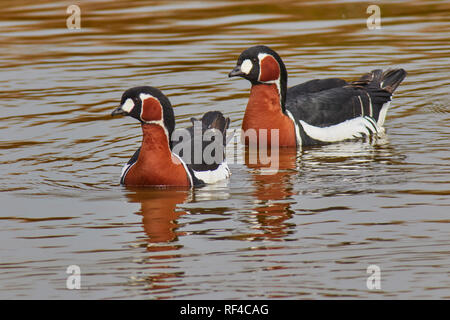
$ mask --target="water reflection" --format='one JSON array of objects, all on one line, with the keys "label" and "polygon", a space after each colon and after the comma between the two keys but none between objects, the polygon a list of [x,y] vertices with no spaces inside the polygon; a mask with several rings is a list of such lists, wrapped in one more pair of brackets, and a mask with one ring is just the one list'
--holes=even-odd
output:
[{"label": "water reflection", "polygon": [[293,148],[281,149],[278,156],[278,171],[266,171],[270,164],[264,165],[259,162],[254,164],[248,162],[252,157],[252,152],[247,147],[246,152],[246,165],[250,170],[254,187],[252,195],[257,200],[254,209],[254,216],[256,224],[253,228],[258,231],[245,238],[261,239],[282,240],[285,236],[289,234],[289,229],[295,225],[286,222],[291,218],[294,213],[290,208],[293,201],[291,197],[295,194],[292,183],[292,177],[298,174],[296,170],[298,152]]},{"label": "water reflection", "polygon": [[[382,188],[385,183],[394,181],[401,182],[404,178],[400,176],[391,177],[392,169],[385,169],[386,164],[397,165],[403,163],[405,156],[397,152],[389,143],[386,136],[373,141],[347,142],[318,147],[311,147],[298,151],[292,148],[280,149],[279,156],[279,170],[275,172],[266,169],[272,164],[264,165],[260,163],[254,164],[250,163],[251,153],[247,147],[245,161],[251,175],[253,191],[251,195],[255,200],[255,204],[248,222],[256,232],[233,236],[232,239],[258,240],[262,239],[273,240],[286,240],[291,231],[295,229],[295,224],[290,221],[296,213],[315,213],[313,209],[302,208],[299,194],[316,194],[326,197],[332,197],[339,195],[359,193],[361,189],[366,190],[376,185]],[[320,210],[338,209],[342,207],[321,208]],[[353,181],[347,184],[342,181]],[[359,179],[355,180],[355,174]],[[295,209],[291,209],[295,205]]]},{"label": "water reflection", "polygon": [[369,192],[378,192],[383,193],[390,192],[384,187],[392,184],[405,182],[406,178],[397,172],[398,168],[405,171],[405,156],[388,143],[388,139],[384,138],[373,142],[345,142],[319,147],[306,148],[302,150],[301,159],[298,164],[300,174],[304,183],[297,185],[301,193],[331,198],[335,196],[351,195]]},{"label": "water reflection", "polygon": [[364,162],[376,160],[377,153],[391,152],[385,156],[391,156],[393,151],[389,144],[388,135],[384,135],[376,139],[372,139],[364,141],[347,141],[321,146],[315,146],[307,147],[302,150],[302,162],[312,161],[316,161],[319,163],[326,162],[349,164],[346,161]]},{"label": "water reflection", "polygon": [[[144,230],[148,237],[148,242],[147,251],[157,251],[176,250],[180,246],[171,243],[175,242],[183,233],[176,230],[179,226],[176,220],[181,216],[188,213],[188,212],[177,207],[180,204],[189,202],[191,198],[191,191],[187,190],[169,189],[139,188],[133,188],[127,187],[127,191],[126,195],[129,203],[141,203],[141,210],[137,213],[142,216],[142,222]],[[169,245],[156,245],[165,243]]]}]

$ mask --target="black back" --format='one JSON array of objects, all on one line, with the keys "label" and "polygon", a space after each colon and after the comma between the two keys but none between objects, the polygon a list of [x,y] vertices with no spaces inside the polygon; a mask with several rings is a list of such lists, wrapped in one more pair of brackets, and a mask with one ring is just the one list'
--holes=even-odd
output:
[{"label": "black back", "polygon": [[[192,126],[186,128],[189,133],[190,139],[184,141],[180,140],[173,142],[177,154],[185,161],[190,169],[197,171],[215,170],[225,159],[226,135],[226,130],[228,129],[230,122],[230,118],[225,118],[220,111],[210,111],[205,113],[201,119],[191,118]],[[198,145],[201,145],[202,151],[209,145],[213,144],[214,148],[211,155],[214,158],[216,158],[215,150],[220,150],[221,154],[217,156],[218,161],[211,163],[206,162],[202,154],[201,163],[196,163],[195,153],[196,141],[199,141]],[[204,134],[213,129],[219,130],[223,138],[223,141],[215,141],[216,136],[212,136],[211,141],[203,140]],[[183,151],[183,147],[190,149],[190,154],[183,154],[183,152],[178,152],[181,147],[182,151]]]},{"label": "black back", "polygon": [[296,118],[304,121],[311,125],[322,127],[331,126],[350,119],[361,116],[369,116],[378,121],[380,111],[383,105],[390,100],[393,92],[405,77],[406,73],[403,69],[389,70],[383,73],[380,68],[364,75],[358,80],[351,83],[348,83],[341,79],[332,78],[334,79],[312,80],[297,86],[288,89],[286,107]]}]

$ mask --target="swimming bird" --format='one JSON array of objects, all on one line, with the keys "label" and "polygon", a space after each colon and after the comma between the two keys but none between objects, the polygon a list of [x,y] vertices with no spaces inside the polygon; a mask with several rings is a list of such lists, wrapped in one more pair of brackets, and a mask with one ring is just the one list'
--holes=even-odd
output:
[{"label": "swimming bird", "polygon": [[[408,73],[403,69],[396,69],[384,71],[377,69],[361,76],[358,80],[350,82],[337,78],[311,80],[287,89],[287,82],[288,75],[285,65],[279,55],[268,46],[258,45],[249,48],[243,51],[238,58],[236,67],[229,73],[229,77],[239,76],[250,81],[252,85],[248,102],[243,119],[242,128],[244,132],[251,129],[258,131],[267,129],[267,145],[271,144],[271,135],[272,129],[278,129],[278,145],[282,147],[288,147],[316,145],[375,136],[385,131],[383,126],[393,93]],[[259,134],[256,142],[261,143]],[[250,139],[246,139],[247,145]]]},{"label": "swimming bird", "polygon": [[[217,111],[206,112],[200,120],[193,118],[191,119],[193,126],[185,130],[184,140],[172,141],[172,135],[175,129],[175,120],[173,108],[169,100],[159,89],[148,86],[129,88],[123,93],[119,107],[112,111],[111,115],[126,115],[138,120],[141,124],[143,136],[142,144],[123,168],[120,179],[121,184],[129,186],[169,186],[196,187],[228,178],[231,174],[225,159],[225,134],[230,122],[230,118],[225,118],[221,112]],[[214,161],[205,158],[205,148],[211,145],[211,157]],[[208,132],[219,138],[210,139],[206,144],[203,136]],[[200,142],[195,150],[194,141],[198,138]],[[199,158],[197,153],[201,153]]]}]

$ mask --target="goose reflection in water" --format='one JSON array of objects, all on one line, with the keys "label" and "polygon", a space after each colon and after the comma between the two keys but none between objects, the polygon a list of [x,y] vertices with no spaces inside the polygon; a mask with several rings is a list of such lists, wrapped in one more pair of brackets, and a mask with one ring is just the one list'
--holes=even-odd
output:
[{"label": "goose reflection in water", "polygon": [[246,235],[246,238],[281,240],[289,234],[289,230],[295,226],[286,222],[295,214],[291,209],[291,205],[294,201],[292,197],[295,193],[292,183],[292,176],[299,174],[296,169],[298,152],[295,148],[280,149],[278,156],[271,157],[271,161],[278,161],[278,170],[274,171],[268,168],[273,167],[273,163],[263,164],[261,162],[251,163],[251,153],[257,151],[252,151],[247,148],[245,159],[246,165],[250,170],[254,187],[253,195],[256,200],[256,206],[253,210],[257,225],[253,228],[259,231],[258,233]]},{"label": "goose reflection in water", "polygon": [[178,227],[177,219],[181,216],[188,213],[177,206],[190,201],[191,197],[191,191],[184,189],[157,189],[133,188],[127,187],[128,191],[126,195],[129,202],[141,203],[141,208],[138,214],[142,216],[142,222],[144,230],[148,237],[148,242],[147,251],[160,251],[175,250],[179,248],[179,245],[157,245],[157,244],[177,242],[179,236],[184,233],[177,231]]},{"label": "goose reflection in water", "polygon": [[403,156],[399,154],[390,146],[386,137],[362,142],[346,142],[318,147],[306,148],[298,151],[293,148],[280,148],[278,156],[278,171],[266,170],[274,164],[263,165],[258,161],[255,165],[251,160],[251,151],[247,147],[245,161],[251,175],[251,180],[254,190],[252,194],[256,200],[256,205],[252,211],[255,214],[250,217],[250,223],[254,223],[253,230],[258,230],[257,233],[242,235],[238,238],[249,240],[255,239],[286,240],[289,234],[295,231],[295,225],[288,222],[294,214],[313,213],[314,210],[306,208],[302,209],[298,202],[298,198],[294,196],[299,193],[316,194],[323,197],[329,194],[343,193],[347,192],[351,195],[352,191],[347,189],[353,187],[343,182],[347,180],[347,175],[354,174],[354,170],[366,172],[367,179],[363,179],[359,184],[369,184],[374,180],[382,180],[386,169],[381,166],[376,166],[376,172],[369,172],[373,166],[368,163],[379,162],[395,163],[403,160]]}]

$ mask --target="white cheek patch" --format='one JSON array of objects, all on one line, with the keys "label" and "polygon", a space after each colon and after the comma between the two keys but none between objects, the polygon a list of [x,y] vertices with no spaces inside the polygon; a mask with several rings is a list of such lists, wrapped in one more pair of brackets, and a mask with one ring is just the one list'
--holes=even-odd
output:
[{"label": "white cheek patch", "polygon": [[253,66],[252,62],[248,59],[247,59],[243,61],[241,65],[241,71],[246,74],[248,75],[253,67]]},{"label": "white cheek patch", "polygon": [[121,107],[122,110],[128,113],[130,113],[132,109],[133,109],[135,105],[132,99],[130,98],[129,97]]}]

